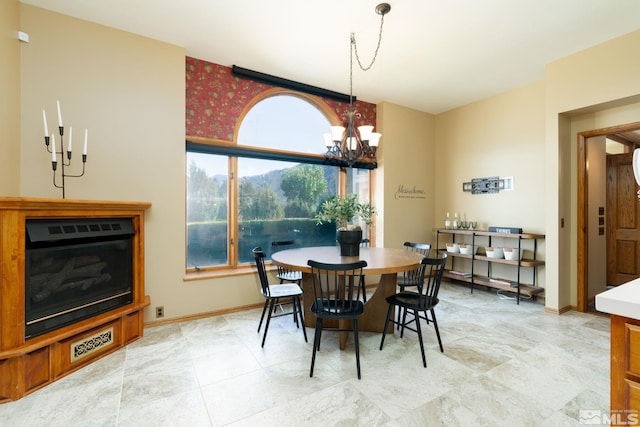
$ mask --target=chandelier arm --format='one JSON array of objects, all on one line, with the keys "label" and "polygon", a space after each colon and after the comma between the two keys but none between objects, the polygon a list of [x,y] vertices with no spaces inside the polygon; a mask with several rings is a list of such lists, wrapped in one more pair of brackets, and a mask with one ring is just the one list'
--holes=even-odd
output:
[{"label": "chandelier arm", "polygon": [[358,53],[357,44],[354,33],[352,33],[351,38],[351,43],[353,46],[358,65],[362,71],[368,71],[374,64],[376,60],[381,43],[383,30],[384,18],[384,14],[382,14],[381,17],[378,42],[371,62],[367,67],[363,67]]}]

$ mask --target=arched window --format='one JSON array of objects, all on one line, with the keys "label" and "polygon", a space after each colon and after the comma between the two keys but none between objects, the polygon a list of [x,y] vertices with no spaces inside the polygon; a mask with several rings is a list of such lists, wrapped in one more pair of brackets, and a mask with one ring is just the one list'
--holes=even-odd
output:
[{"label": "arched window", "polygon": [[282,150],[304,153],[324,154],[325,146],[322,135],[327,132],[331,124],[327,118],[318,108],[302,98],[291,95],[275,95],[261,100],[252,107],[243,118],[238,133],[238,144],[269,149]]},{"label": "arched window", "polygon": [[321,164],[325,148],[322,134],[329,129],[330,121],[320,108],[303,97],[288,93],[270,95],[253,104],[241,119],[237,132],[237,145],[213,141],[208,144],[187,144],[187,252],[186,267],[188,272],[233,268],[253,262],[252,249],[259,245],[270,257],[272,241],[295,239],[305,246],[335,245],[335,225],[329,224],[317,225],[314,217],[321,203],[328,198],[346,190],[360,193],[369,191],[369,171],[357,170],[341,171],[339,167]]}]

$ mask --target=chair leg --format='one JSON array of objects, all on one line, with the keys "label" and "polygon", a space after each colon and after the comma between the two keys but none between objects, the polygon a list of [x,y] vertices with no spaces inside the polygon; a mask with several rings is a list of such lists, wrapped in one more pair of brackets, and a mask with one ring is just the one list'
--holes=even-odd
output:
[{"label": "chair leg", "polygon": [[[426,360],[422,335],[420,323],[419,321],[416,321],[416,330],[418,335],[423,363],[423,365],[426,369],[427,365]],[[414,314],[417,318],[419,312],[415,311],[414,310]]]},{"label": "chair leg", "polygon": [[265,303],[263,308],[262,313],[257,331],[258,332],[260,332],[261,326],[262,325],[266,310],[269,303],[269,299],[265,299]]},{"label": "chair leg", "polygon": [[388,309],[382,336],[380,347],[380,350],[382,350],[384,341],[385,339],[386,333],[390,319],[391,313],[393,307],[390,303]]},{"label": "chair leg", "polygon": [[402,314],[403,314],[401,323],[400,324],[401,332],[400,337],[403,338],[404,331],[406,323],[407,323],[406,319],[407,315],[407,308],[402,308]]},{"label": "chair leg", "polygon": [[310,371],[310,377],[313,377],[313,373],[314,367],[315,362],[316,352],[319,348],[320,341],[320,337],[322,330],[322,319],[317,316],[316,321],[314,339],[311,364]]},{"label": "chair leg", "polygon": [[[300,323],[302,327],[305,340],[305,342],[308,342],[307,337],[306,330],[304,322],[303,314],[303,310],[301,304],[300,298],[295,296],[294,301],[294,310],[297,310],[297,313],[299,313],[300,319]],[[296,317],[296,324],[298,324],[298,321]],[[297,307],[296,309],[296,305],[297,303]],[[294,312],[294,316],[296,315]]]},{"label": "chair leg", "polygon": [[292,297],[292,302],[291,300],[292,306],[292,314],[293,320],[297,328],[301,327],[300,326],[298,320],[298,314],[299,312],[298,307],[299,297]]},{"label": "chair leg", "polygon": [[[404,309],[403,308],[398,306],[398,313],[396,325],[396,330],[400,330],[401,324],[401,319]],[[399,287],[401,293],[402,292],[406,289],[405,288],[403,285]]]},{"label": "chair leg", "polygon": [[436,333],[439,344],[440,349],[443,354],[443,347],[436,318],[435,314],[434,309],[431,309],[430,312],[431,312],[432,320]]},{"label": "chair leg", "polygon": [[356,359],[357,369],[357,373],[358,379],[361,379],[360,359],[359,356],[359,347],[358,326],[358,322],[356,317],[354,320],[353,318],[353,326],[354,340]]},{"label": "chair leg", "polygon": [[262,343],[261,347],[264,347],[265,342],[270,322],[276,301],[278,299],[271,299],[268,316],[267,315],[267,320],[265,325],[265,329],[262,341]]}]

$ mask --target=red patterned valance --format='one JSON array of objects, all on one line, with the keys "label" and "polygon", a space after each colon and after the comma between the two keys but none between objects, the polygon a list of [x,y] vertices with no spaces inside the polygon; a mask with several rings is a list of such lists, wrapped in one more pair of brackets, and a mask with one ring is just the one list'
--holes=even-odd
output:
[{"label": "red patterned valance", "polygon": [[[193,58],[186,57],[186,135],[191,136],[233,141],[234,131],[237,121],[245,107],[254,98],[261,93],[272,88],[270,85],[250,80],[233,77],[231,68]],[[356,100],[355,109],[362,115],[359,124],[375,124],[376,116],[376,105]],[[325,98],[321,98],[340,118],[347,109],[348,104]]]}]

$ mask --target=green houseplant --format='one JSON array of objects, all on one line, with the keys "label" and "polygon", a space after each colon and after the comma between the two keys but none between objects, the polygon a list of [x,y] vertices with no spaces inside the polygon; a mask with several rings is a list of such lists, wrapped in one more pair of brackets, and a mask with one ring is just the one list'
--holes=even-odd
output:
[{"label": "green houseplant", "polygon": [[335,222],[337,233],[336,238],[340,245],[341,249],[341,255],[346,256],[358,256],[360,244],[362,240],[362,226],[352,223],[359,218],[369,227],[376,212],[375,207],[368,203],[359,203],[357,194],[351,194],[344,196],[335,196],[325,201],[322,205],[320,211],[315,218],[319,224],[327,222]]}]

